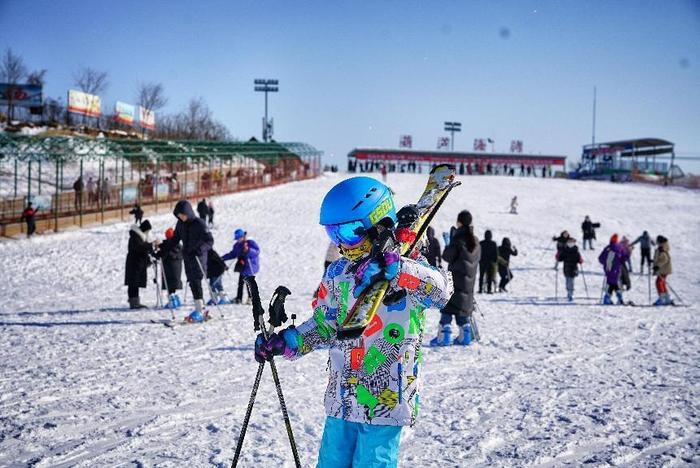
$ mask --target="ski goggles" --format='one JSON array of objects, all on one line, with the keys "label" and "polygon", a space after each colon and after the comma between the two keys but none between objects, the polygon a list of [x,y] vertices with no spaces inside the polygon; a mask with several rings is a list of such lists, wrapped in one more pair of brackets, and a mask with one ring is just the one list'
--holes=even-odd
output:
[{"label": "ski goggles", "polygon": [[348,223],[324,225],[325,229],[328,236],[335,244],[343,244],[353,246],[361,242],[367,236],[367,230],[361,221],[352,221]]}]

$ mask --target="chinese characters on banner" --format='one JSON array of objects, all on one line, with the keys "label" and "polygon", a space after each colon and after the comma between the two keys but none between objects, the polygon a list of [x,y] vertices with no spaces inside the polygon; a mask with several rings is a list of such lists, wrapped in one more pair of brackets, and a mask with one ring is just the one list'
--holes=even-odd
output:
[{"label": "chinese characters on banner", "polygon": [[399,147],[402,148],[412,148],[412,136],[410,135],[402,135],[400,138]]},{"label": "chinese characters on banner", "polygon": [[513,153],[522,153],[523,151],[523,144],[522,140],[512,140],[511,143],[510,148],[510,152]]},{"label": "chinese characters on banner", "polygon": [[486,151],[486,140],[482,138],[477,138],[479,139],[474,139],[474,143],[473,148],[476,151]]},{"label": "chinese characters on banner", "polygon": [[101,101],[99,96],[94,95],[75,90],[68,90],[68,111],[74,113],[81,114],[90,117],[99,117],[101,114]]},{"label": "chinese characters on banner", "polygon": [[450,138],[448,137],[439,137],[437,141],[437,149],[448,148],[449,148],[450,142]]}]

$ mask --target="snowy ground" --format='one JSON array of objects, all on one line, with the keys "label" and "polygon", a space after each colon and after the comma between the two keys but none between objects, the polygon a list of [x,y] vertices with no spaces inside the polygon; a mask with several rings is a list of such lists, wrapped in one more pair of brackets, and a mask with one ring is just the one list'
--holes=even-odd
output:
[{"label": "snowy ground", "polygon": [[[439,233],[448,229],[460,208],[471,209],[479,237],[490,227],[498,240],[508,235],[521,254],[513,259],[514,280],[507,295],[479,296],[482,343],[468,348],[429,349],[426,353],[421,414],[416,427],[403,433],[401,460],[402,466],[697,466],[700,462],[700,357],[698,308],[602,307],[587,299],[579,276],[576,306],[554,301],[553,235],[566,228],[580,238],[579,226],[585,214],[602,223],[598,238],[606,239],[614,232],[636,236],[644,229],[669,237],[674,267],[671,284],[687,303],[699,304],[700,193],[676,189],[592,182],[471,176],[452,194],[434,225]],[[229,466],[257,366],[252,357],[251,313],[248,306],[225,306],[226,320],[172,330],[149,321],[165,315],[164,311],[126,311],[126,288],[122,286],[128,224],[117,224],[0,244],[0,356],[0,466]],[[309,301],[320,276],[326,244],[324,231],[316,224],[321,197],[341,176],[325,176],[321,179],[223,197],[217,200],[216,250],[226,252],[234,229],[243,226],[263,246],[260,286],[266,298],[280,282],[292,290],[287,309],[305,320],[310,314]],[[294,363],[282,362],[278,365],[304,467],[315,465],[324,420],[322,400],[327,356],[321,351]],[[243,451],[243,466],[293,466],[270,374],[266,371]],[[423,188],[424,175],[394,175],[389,179],[400,203],[412,202]],[[591,296],[597,298],[602,277],[593,254],[586,252],[586,277]],[[647,278],[634,275],[629,300],[647,303]],[[171,214],[150,218],[159,234],[174,222]],[[511,196],[518,194],[521,214],[506,214]],[[142,292],[144,303],[155,304],[153,288]],[[428,337],[435,334],[437,316],[429,320]],[[228,291],[234,290],[233,278],[226,278]]]}]

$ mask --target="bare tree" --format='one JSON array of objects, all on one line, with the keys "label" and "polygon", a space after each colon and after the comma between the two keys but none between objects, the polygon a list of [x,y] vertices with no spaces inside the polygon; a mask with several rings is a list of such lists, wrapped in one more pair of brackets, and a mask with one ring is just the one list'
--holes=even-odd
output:
[{"label": "bare tree", "polygon": [[155,136],[168,139],[209,140],[227,140],[231,138],[228,130],[222,123],[215,120],[212,112],[202,98],[190,100],[186,109],[178,114],[161,117]]},{"label": "bare tree", "polygon": [[163,85],[160,83],[151,82],[149,83],[143,83],[139,85],[137,100],[139,105],[154,112],[162,109],[166,105],[168,101],[164,94],[165,94]]},{"label": "bare tree", "polygon": [[27,83],[29,84],[43,86],[45,85],[46,79],[47,69],[42,69],[40,70],[35,70],[27,74]]},{"label": "bare tree", "polygon": [[99,71],[89,67],[83,67],[79,72],[74,75],[75,85],[82,91],[89,94],[97,95],[105,91],[108,87],[108,76],[107,72]]},{"label": "bare tree", "polygon": [[7,91],[8,109],[8,115],[11,120],[14,116],[14,103],[13,105],[14,96],[13,85],[17,85],[27,74],[27,69],[21,56],[14,54],[10,48],[7,48],[0,61],[0,79],[10,85]]}]

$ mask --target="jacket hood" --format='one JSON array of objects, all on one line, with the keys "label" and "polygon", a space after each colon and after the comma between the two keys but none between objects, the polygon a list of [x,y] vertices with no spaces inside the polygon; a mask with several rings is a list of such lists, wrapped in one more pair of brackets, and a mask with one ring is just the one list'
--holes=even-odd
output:
[{"label": "jacket hood", "polygon": [[130,231],[131,232],[132,232],[139,237],[145,242],[147,241],[147,234],[142,231],[139,227],[139,226],[135,224],[131,226]]},{"label": "jacket hood", "polygon": [[189,221],[193,220],[196,216],[190,203],[186,200],[182,200],[176,203],[173,213],[173,215],[176,217],[181,213],[186,215]]}]

